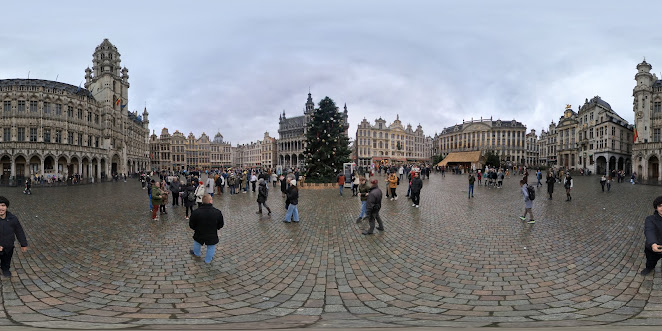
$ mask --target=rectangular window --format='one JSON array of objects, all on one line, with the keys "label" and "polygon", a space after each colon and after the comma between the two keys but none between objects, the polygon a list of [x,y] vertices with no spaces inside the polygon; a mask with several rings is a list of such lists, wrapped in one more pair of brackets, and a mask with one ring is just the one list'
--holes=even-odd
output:
[{"label": "rectangular window", "polygon": [[55,107],[55,111],[56,115],[61,116],[62,114],[62,105],[60,104],[56,104]]},{"label": "rectangular window", "polygon": [[93,113],[89,112],[87,114],[87,122],[91,122],[92,120],[92,114]]},{"label": "rectangular window", "polygon": [[662,102],[657,101],[655,102],[654,103],[654,111],[655,113],[659,113],[662,112]]},{"label": "rectangular window", "polygon": [[98,148],[99,146],[99,137],[95,137],[95,147]]},{"label": "rectangular window", "polygon": [[84,134],[80,133],[79,132],[77,142],[78,146],[82,146],[83,139],[83,135]]},{"label": "rectangular window", "polygon": [[23,127],[19,127],[17,133],[17,141],[21,142],[25,141],[25,128]]},{"label": "rectangular window", "polygon": [[82,109],[77,109],[77,117],[78,119],[82,119],[83,117],[83,113]]},{"label": "rectangular window", "polygon": [[22,100],[19,100],[18,103],[18,111],[20,112],[24,112],[26,107],[26,101]]},{"label": "rectangular window", "polygon": [[95,123],[98,124],[99,124],[99,115],[97,114],[95,114]]},{"label": "rectangular window", "polygon": [[9,142],[11,138],[11,129],[9,128],[3,128],[3,141],[5,142]]},{"label": "rectangular window", "polygon": [[37,128],[30,128],[29,133],[29,141],[32,142],[37,142]]},{"label": "rectangular window", "polygon": [[662,130],[658,128],[653,130],[653,142],[660,142],[661,136],[660,137],[661,131]]},{"label": "rectangular window", "polygon": [[51,104],[47,102],[44,102],[44,114],[50,114],[51,110]]},{"label": "rectangular window", "polygon": [[62,130],[56,130],[55,141],[55,143],[62,143]]},{"label": "rectangular window", "polygon": [[38,102],[36,101],[30,101],[30,112],[35,113],[39,112],[38,111]]},{"label": "rectangular window", "polygon": [[44,142],[50,143],[51,141],[51,130],[49,129],[43,129],[44,138]]},{"label": "rectangular window", "polygon": [[68,136],[67,139],[68,137],[67,143],[73,145],[74,141],[73,134],[73,132],[68,132]]},{"label": "rectangular window", "polygon": [[92,146],[92,136],[89,136],[88,134],[87,145],[88,146]]},{"label": "rectangular window", "polygon": [[71,106],[67,106],[67,115],[69,118],[73,118],[73,107]]},{"label": "rectangular window", "polygon": [[11,101],[4,101],[3,106],[4,112],[10,112],[11,110]]}]

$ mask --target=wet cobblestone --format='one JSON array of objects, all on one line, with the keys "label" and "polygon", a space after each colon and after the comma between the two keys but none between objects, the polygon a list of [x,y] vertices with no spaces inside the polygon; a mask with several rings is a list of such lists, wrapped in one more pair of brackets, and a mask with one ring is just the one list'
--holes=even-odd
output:
[{"label": "wet cobblestone", "polygon": [[31,196],[22,195],[19,188],[3,188],[0,192],[11,200],[10,211],[18,215],[25,229],[32,249],[26,253],[15,252],[12,279],[2,278],[0,324],[42,327],[92,328],[111,323],[116,327],[214,324],[222,328],[473,326],[533,327],[599,325],[662,325],[662,278],[659,270],[645,278],[637,274],[646,262],[643,253],[643,219],[652,212],[652,199],[662,193],[659,187],[615,183],[609,193],[600,192],[599,177],[576,177],[572,201],[567,203],[561,186],[557,184],[554,200],[548,200],[542,187],[532,209],[538,223],[530,225],[518,220],[524,208],[516,177],[507,178],[502,189],[475,186],[475,198],[468,200],[465,176],[433,174],[424,184],[419,208],[414,208],[405,196],[406,186],[400,185],[398,201],[384,200],[381,214],[387,230],[368,237],[361,234],[367,223],[355,224],[361,204],[347,189],[341,198],[336,189],[300,190],[300,224],[283,224],[284,202],[279,191],[271,188],[268,203],[274,214],[257,215],[256,193],[215,196],[214,205],[223,211],[226,222],[214,261],[209,266],[189,255],[192,234],[181,207],[170,207],[159,221],[151,221],[147,196],[137,180],[70,187],[36,188]]}]

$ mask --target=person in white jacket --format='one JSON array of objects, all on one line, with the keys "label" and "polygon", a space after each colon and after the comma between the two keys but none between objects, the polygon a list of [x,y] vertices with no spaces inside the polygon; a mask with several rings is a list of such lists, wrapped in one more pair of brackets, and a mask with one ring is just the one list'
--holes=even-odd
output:
[{"label": "person in white jacket", "polygon": [[209,176],[211,177],[208,177],[205,188],[206,189],[206,193],[213,197],[214,195],[214,189],[215,185],[213,177]]}]

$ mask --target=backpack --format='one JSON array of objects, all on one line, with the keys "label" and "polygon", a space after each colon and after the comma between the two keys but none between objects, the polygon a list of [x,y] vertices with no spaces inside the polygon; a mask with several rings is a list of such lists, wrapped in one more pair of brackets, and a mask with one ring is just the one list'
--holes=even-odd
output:
[{"label": "backpack", "polygon": [[527,186],[527,191],[529,198],[531,201],[535,200],[535,188],[534,188],[531,186]]},{"label": "backpack", "polygon": [[189,191],[188,196],[187,195],[188,200],[192,202],[195,201],[196,201],[196,196],[194,191]]}]

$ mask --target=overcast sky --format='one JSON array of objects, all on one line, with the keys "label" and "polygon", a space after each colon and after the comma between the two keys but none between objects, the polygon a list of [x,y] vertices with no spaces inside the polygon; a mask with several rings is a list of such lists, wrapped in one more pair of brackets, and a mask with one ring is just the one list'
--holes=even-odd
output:
[{"label": "overcast sky", "polygon": [[78,84],[84,79],[84,69],[92,64],[93,51],[106,37],[120,50],[122,65],[130,69],[129,109],[141,111],[146,103],[150,116],[150,129],[159,133],[163,127],[199,136],[203,131],[212,137],[219,130],[233,145],[261,139],[265,131],[278,138],[278,116],[284,110],[288,117],[302,115],[309,87],[316,105],[323,96],[330,96],[340,108],[347,103],[351,137],[355,136],[356,126],[364,117],[372,123],[380,116],[390,124],[398,113],[403,124],[422,125],[426,136],[471,118],[515,119],[538,132],[560,117],[567,103],[574,108],[598,94],[623,118],[633,123],[632,96],[636,66],[645,57],[660,78],[662,70],[660,22],[656,15],[662,10],[662,1],[563,1],[390,1],[386,0],[230,1],[142,1],[97,2],[13,1],[4,3],[0,36],[0,79],[29,77]]}]

